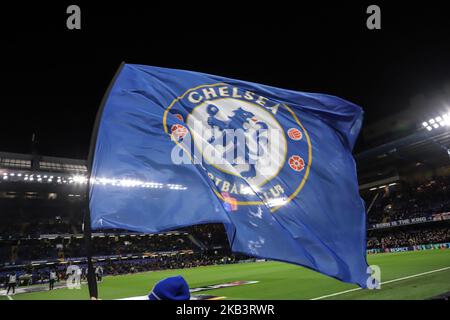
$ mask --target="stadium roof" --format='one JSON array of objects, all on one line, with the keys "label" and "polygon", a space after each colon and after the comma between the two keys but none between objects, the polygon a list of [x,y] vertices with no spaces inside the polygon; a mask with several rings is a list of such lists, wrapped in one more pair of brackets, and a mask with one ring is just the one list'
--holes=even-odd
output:
[{"label": "stadium roof", "polygon": [[356,155],[360,183],[366,183],[377,179],[380,180],[401,173],[412,172],[420,168],[420,170],[429,169],[435,169],[450,166],[450,131],[446,127],[441,130],[432,131],[420,130],[407,136],[376,147],[360,153]]},{"label": "stadium roof", "polygon": [[0,152],[0,169],[30,170],[37,171],[62,172],[63,173],[87,173],[86,160],[63,158],[25,154],[12,153]]}]

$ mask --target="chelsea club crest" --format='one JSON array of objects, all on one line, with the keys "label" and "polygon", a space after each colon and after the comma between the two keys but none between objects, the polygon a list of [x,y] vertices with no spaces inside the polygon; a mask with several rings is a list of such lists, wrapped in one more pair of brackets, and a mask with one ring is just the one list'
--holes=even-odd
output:
[{"label": "chelsea club crest", "polygon": [[224,202],[226,210],[236,211],[239,206],[266,205],[274,212],[297,196],[307,181],[312,160],[312,151],[310,138],[304,126],[291,108],[282,102],[267,98],[254,92],[222,83],[217,83],[189,89],[182,95],[174,100],[166,109],[163,121],[164,129],[173,141],[177,152],[172,153],[180,157],[172,160],[176,163],[192,163],[200,165],[207,170],[208,175],[215,187],[214,193]]}]

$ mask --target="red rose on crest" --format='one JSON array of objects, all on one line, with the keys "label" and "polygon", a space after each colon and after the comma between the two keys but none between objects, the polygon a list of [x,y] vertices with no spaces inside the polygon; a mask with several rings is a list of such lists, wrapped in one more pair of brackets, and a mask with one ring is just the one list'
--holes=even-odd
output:
[{"label": "red rose on crest", "polygon": [[184,135],[185,137],[188,131],[187,128],[179,124],[175,124],[171,126],[172,136],[179,140],[180,139],[184,138]]},{"label": "red rose on crest", "polygon": [[304,160],[299,156],[297,155],[293,155],[295,156],[291,156],[288,161],[289,161],[289,166],[295,171],[299,172],[303,170],[305,166]]}]

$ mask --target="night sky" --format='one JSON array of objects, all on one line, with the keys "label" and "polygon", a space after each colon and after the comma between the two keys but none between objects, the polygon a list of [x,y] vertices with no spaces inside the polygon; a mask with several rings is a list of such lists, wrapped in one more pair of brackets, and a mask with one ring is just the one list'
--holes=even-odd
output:
[{"label": "night sky", "polygon": [[[346,1],[315,2],[307,5],[275,7],[256,2],[245,6],[240,2],[208,2],[193,4],[146,5],[127,1],[119,5],[106,2],[95,7],[85,1],[60,2],[52,4],[36,3],[32,5],[23,2],[12,7],[1,6],[1,46],[2,58],[1,76],[0,151],[29,153],[32,133],[37,134],[39,154],[79,158],[87,157],[92,128],[100,101],[120,62],[134,63],[192,70],[257,82],[296,90],[334,94],[358,104],[366,111],[365,124],[370,123],[409,106],[411,98],[420,93],[428,93],[450,81],[450,16],[443,1],[411,2],[398,1],[382,2]],[[382,30],[371,31],[366,28],[366,7],[373,3],[380,5],[382,12]],[[69,4],[79,4],[82,12],[82,30],[66,30],[66,9]],[[359,141],[358,150],[364,149],[364,141]]]}]

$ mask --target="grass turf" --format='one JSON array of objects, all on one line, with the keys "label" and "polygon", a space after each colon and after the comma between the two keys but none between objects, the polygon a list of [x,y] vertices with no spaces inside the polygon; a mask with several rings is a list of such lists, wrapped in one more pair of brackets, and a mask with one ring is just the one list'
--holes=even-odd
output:
[{"label": "grass turf", "polygon": [[[256,280],[260,283],[207,291],[203,293],[219,296],[224,296],[228,299],[310,299],[354,288],[355,285],[346,284],[334,279],[295,265],[276,262],[253,263],[200,267],[188,269],[172,270],[106,277],[99,285],[99,294],[101,299],[114,299],[145,295],[149,292],[154,284],[161,279],[168,276],[181,274],[187,281],[191,288],[240,280]],[[331,299],[425,299],[450,291],[450,269],[392,283],[382,285],[381,290],[359,290],[328,298]],[[382,282],[443,268],[450,266],[450,250],[430,250],[413,252],[370,255],[368,259],[370,264],[379,265],[381,269]],[[18,294],[12,297],[15,300],[87,299],[88,295],[87,286],[83,285],[81,289],[59,289],[52,291]],[[3,295],[0,299],[8,299]]]}]

